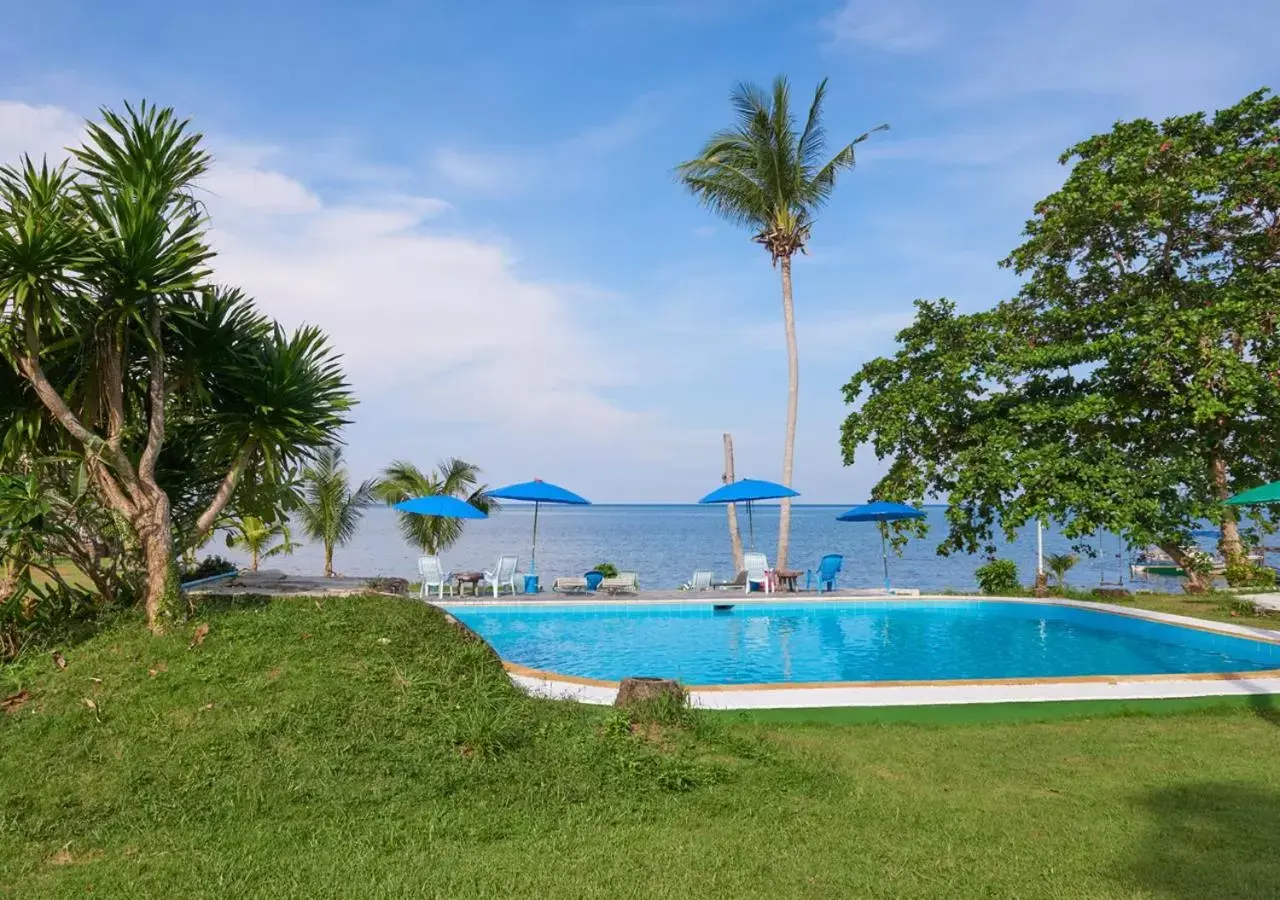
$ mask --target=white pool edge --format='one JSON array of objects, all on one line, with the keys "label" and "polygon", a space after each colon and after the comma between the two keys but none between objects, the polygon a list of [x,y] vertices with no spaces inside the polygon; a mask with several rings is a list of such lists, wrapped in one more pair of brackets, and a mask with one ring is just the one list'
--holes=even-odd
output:
[{"label": "white pool edge", "polygon": [[[868,682],[794,685],[775,684],[690,686],[689,700],[694,707],[723,710],[909,706],[1093,700],[1139,700],[1280,694],[1280,669],[1251,672],[1026,679],[998,679],[878,683]],[[613,606],[660,605],[755,604],[849,602],[885,603],[931,601],[990,601],[1061,606],[1100,611],[1209,632],[1280,644],[1280,632],[1110,604],[1048,598],[925,595],[914,597],[824,595],[818,598],[774,597],[625,600],[591,598],[586,604]],[[613,704],[619,684],[537,670],[504,661],[510,680],[531,695],[601,705]],[[444,611],[499,605],[560,606],[582,601],[559,599],[549,600],[464,601],[435,604]]]}]

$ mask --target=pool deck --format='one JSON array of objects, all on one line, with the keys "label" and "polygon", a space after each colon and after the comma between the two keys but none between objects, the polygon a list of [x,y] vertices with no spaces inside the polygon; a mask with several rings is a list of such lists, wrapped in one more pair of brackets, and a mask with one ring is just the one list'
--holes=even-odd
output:
[{"label": "pool deck", "polygon": [[[1066,701],[1142,701],[1172,698],[1235,697],[1280,694],[1279,669],[1246,672],[935,681],[897,681],[696,685],[687,686],[692,706],[722,710],[807,709],[842,707],[938,706],[958,704],[1027,703]],[[843,591],[820,595],[811,593],[762,595],[720,590],[708,592],[646,592],[618,597],[545,595],[434,601],[442,610],[471,609],[494,605],[549,606],[576,602],[625,605],[636,602],[704,605],[708,603],[743,605],[794,601],[807,603],[832,601],[893,602],[899,600],[952,602],[974,600],[1065,606],[1104,612],[1273,644],[1280,650],[1280,632],[1115,605],[1053,598],[1040,599],[975,596],[935,596],[904,592],[895,597],[882,592]],[[538,670],[503,661],[511,680],[532,695],[596,704],[613,704],[619,683]]]}]

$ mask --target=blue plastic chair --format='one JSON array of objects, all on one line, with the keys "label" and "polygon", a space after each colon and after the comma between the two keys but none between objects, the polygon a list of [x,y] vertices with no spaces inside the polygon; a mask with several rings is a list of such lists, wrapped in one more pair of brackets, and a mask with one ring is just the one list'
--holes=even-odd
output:
[{"label": "blue plastic chair", "polygon": [[819,592],[834,592],[836,579],[842,568],[843,556],[838,554],[828,554],[821,558],[816,578]]}]

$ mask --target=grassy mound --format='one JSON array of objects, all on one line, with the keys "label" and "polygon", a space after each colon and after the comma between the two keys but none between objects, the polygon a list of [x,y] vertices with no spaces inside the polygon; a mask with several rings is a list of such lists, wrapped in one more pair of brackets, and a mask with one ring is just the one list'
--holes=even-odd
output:
[{"label": "grassy mound", "polygon": [[323,601],[295,599],[212,607],[179,633],[156,639],[129,620],[80,645],[64,648],[65,670],[43,655],[0,671],[0,697],[30,692],[0,717],[0,896],[217,897],[1079,897],[1262,897],[1280,892],[1280,758],[1276,720],[1249,711],[995,726],[835,726],[738,723],[667,709],[652,722],[632,723],[609,710],[528,698],[513,688],[484,645],[467,642],[433,610],[411,601],[371,597]]}]

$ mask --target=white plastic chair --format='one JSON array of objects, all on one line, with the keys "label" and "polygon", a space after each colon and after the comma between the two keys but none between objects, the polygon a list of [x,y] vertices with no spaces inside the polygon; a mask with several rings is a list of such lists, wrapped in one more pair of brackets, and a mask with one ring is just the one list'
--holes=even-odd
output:
[{"label": "white plastic chair", "polygon": [[771,594],[771,574],[768,567],[767,557],[763,553],[749,552],[743,554],[743,562],[746,573],[744,592],[749,594],[753,584],[759,584],[766,594]]},{"label": "white plastic chair", "polygon": [[451,596],[454,590],[449,582],[449,577],[443,570],[439,557],[433,556],[422,556],[418,561],[418,569],[421,580],[420,597],[426,600],[430,595],[432,588],[436,588],[439,598],[443,599],[446,588]]},{"label": "white plastic chair", "polygon": [[512,594],[516,594],[516,586],[515,582],[518,559],[516,556],[500,556],[493,572],[486,571],[483,579],[492,586],[495,599],[499,596],[501,588],[505,587],[509,588]]},{"label": "white plastic chair", "polygon": [[713,572],[709,571],[694,571],[690,586],[690,591],[705,591],[711,589],[713,576]]}]

